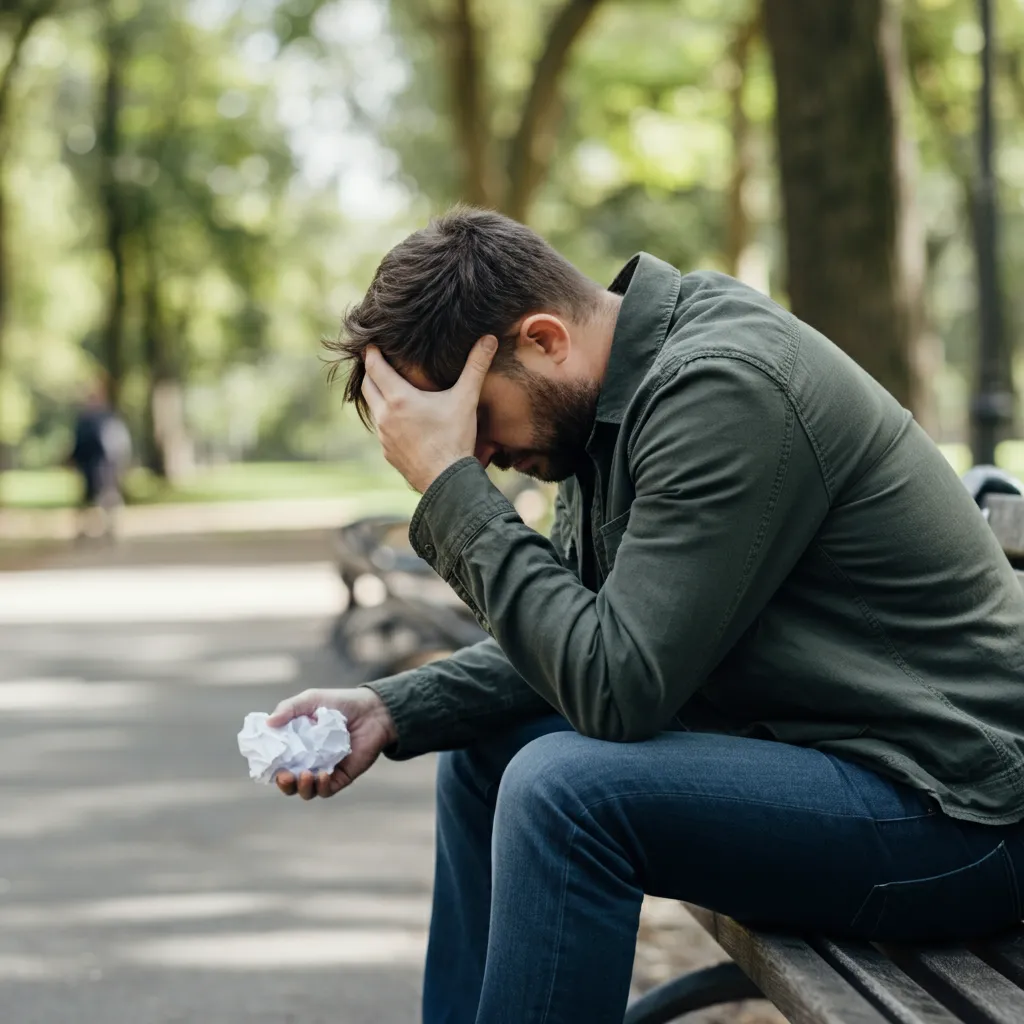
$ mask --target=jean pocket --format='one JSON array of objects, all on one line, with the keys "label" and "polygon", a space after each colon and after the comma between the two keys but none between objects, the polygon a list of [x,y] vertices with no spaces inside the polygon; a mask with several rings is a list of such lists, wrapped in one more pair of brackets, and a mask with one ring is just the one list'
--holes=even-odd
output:
[{"label": "jean pocket", "polygon": [[858,935],[872,940],[906,942],[959,940],[993,933],[1021,921],[1021,907],[1015,871],[1004,841],[993,850],[973,863],[943,874],[921,879],[881,884],[873,887],[850,925]]}]

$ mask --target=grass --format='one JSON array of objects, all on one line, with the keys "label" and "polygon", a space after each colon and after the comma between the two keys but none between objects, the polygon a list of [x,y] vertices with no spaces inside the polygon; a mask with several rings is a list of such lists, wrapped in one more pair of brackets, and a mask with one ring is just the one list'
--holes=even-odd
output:
[{"label": "grass", "polygon": [[[133,470],[126,479],[127,496],[133,504],[190,503],[350,497],[370,491],[390,491],[399,494],[409,491],[398,475],[382,462],[353,460],[335,463],[290,462],[284,463],[243,463],[204,468],[178,487],[170,487],[144,470]],[[77,504],[80,491],[77,476],[70,470],[56,468],[31,471],[13,470],[0,477],[0,504],[7,507],[33,509],[70,507]],[[1024,480],[1024,440],[1003,442],[996,459],[1002,467]],[[970,467],[970,452],[966,445],[942,445],[941,450],[959,474]]]},{"label": "grass", "polygon": [[[996,463],[1003,469],[1024,481],[1024,440],[1011,440],[1002,443],[997,450]],[[948,445],[939,445],[940,449],[959,474],[964,473],[972,464],[970,449],[966,444],[952,444]]]},{"label": "grass", "polygon": [[[323,463],[292,462],[288,463],[246,463],[204,468],[177,487],[171,487],[144,470],[133,470],[127,475],[125,486],[128,499],[132,504],[193,503],[350,497],[369,491],[394,491],[400,493],[408,489],[397,474],[384,465],[359,462]],[[14,470],[0,476],[0,504],[13,508],[38,509],[74,506],[79,501],[80,487],[77,476],[70,470],[55,468],[35,471]]]}]

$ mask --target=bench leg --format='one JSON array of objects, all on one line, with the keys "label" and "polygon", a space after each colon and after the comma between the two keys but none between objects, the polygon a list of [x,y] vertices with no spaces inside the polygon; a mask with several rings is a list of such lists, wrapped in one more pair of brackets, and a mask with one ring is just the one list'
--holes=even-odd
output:
[{"label": "bench leg", "polygon": [[718,1004],[753,998],[763,998],[762,993],[735,963],[727,962],[686,974],[647,993],[630,1006],[625,1015],[624,1024],[666,1024],[687,1013]]}]

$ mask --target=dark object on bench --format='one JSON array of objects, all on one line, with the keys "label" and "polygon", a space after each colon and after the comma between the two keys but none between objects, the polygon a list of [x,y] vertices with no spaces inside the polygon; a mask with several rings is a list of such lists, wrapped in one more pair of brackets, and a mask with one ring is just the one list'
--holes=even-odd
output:
[{"label": "dark object on bench", "polygon": [[962,476],[962,481],[975,500],[983,509],[989,496],[996,494],[1016,496],[1024,496],[1024,483],[997,467],[988,465],[979,465],[973,467]]},{"label": "dark object on bench", "polygon": [[337,531],[334,539],[337,567],[349,595],[349,605],[334,624],[330,640],[352,679],[367,680],[389,675],[427,662],[484,639],[487,635],[477,624],[468,608],[408,545],[408,519],[392,516],[382,516],[360,520]]},{"label": "dark object on bench", "polygon": [[[349,597],[348,605],[335,622],[329,641],[345,666],[345,674],[353,682],[378,678],[421,665],[488,637],[456,593],[413,550],[408,540],[409,520],[398,516],[379,516],[362,519],[340,529],[333,535],[337,568]],[[499,479],[502,491],[529,525],[539,526],[550,512],[554,501],[554,488],[515,473]]]},{"label": "dark object on bench", "polygon": [[[729,962],[683,976],[644,995],[629,1008],[624,1024],[667,1024],[696,1009],[761,996],[770,1000],[794,1024],[1024,1024],[1024,927],[989,941],[931,947],[899,946],[754,931],[722,915],[688,905],[690,912],[733,959]],[[976,496],[1009,559],[1019,570],[1024,569],[1024,498],[988,475]],[[1018,571],[1018,578],[1024,587],[1024,572]]]}]

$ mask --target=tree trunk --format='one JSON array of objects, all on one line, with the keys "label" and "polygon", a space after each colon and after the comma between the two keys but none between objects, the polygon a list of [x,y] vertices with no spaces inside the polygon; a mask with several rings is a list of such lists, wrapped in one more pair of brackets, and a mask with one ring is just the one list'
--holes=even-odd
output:
[{"label": "tree trunk", "polygon": [[909,154],[900,132],[904,89],[900,13],[895,0],[764,0],[766,31],[773,58],[777,91],[777,131],[787,245],[788,286],[793,312],[836,342],[914,413],[927,417],[919,354],[922,331],[923,243],[910,215]]},{"label": "tree trunk", "polygon": [[486,60],[482,57],[480,36],[472,0],[454,0],[446,26],[449,43],[446,65],[456,146],[462,167],[462,198],[474,205],[496,208],[519,221],[527,221],[532,202],[548,171],[556,144],[560,85],[572,48],[602,0],[565,0],[554,16],[525,98],[516,132],[508,144],[507,166],[502,170],[496,156],[497,145],[487,117]]},{"label": "tree trunk", "polygon": [[508,191],[504,209],[509,216],[520,221],[527,220],[530,206],[537,191],[547,174],[557,141],[557,120],[560,83],[573,46],[602,0],[567,0],[555,15],[548,33],[545,47],[536,63],[531,86],[525,100],[518,129],[512,141],[509,156]]},{"label": "tree trunk", "polygon": [[[49,15],[56,6],[56,0],[37,0],[36,4],[27,8],[13,34],[9,56],[0,76],[0,380],[3,373],[6,360],[6,330],[9,320],[9,292],[7,232],[7,198],[5,184],[6,162],[11,143],[11,93],[25,43],[38,23]],[[4,439],[0,437],[0,474],[13,466],[13,451]]]},{"label": "tree trunk", "polygon": [[107,63],[99,137],[98,141],[102,159],[102,200],[106,215],[106,245],[110,260],[111,276],[106,319],[103,335],[102,361],[107,373],[108,396],[112,408],[119,411],[121,387],[126,369],[125,362],[126,265],[125,246],[127,227],[123,191],[118,172],[118,159],[121,154],[121,129],[120,120],[124,99],[123,73],[128,54],[124,32],[109,10],[105,38]]},{"label": "tree trunk", "polygon": [[145,361],[148,372],[146,407],[144,418],[143,464],[157,476],[166,479],[168,475],[166,454],[162,443],[160,417],[160,392],[164,381],[169,377],[167,353],[154,262],[147,239],[144,244],[146,249],[146,276],[143,297],[143,344]]},{"label": "tree trunk", "polygon": [[143,298],[143,322],[144,348],[148,377],[145,423],[144,456],[145,465],[158,476],[173,483],[187,475],[192,465],[192,450],[185,425],[183,390],[180,378],[180,367],[172,337],[168,329],[160,296],[159,275],[154,244],[148,231],[145,227],[141,233],[145,271],[145,284]]},{"label": "tree trunk", "polygon": [[495,206],[498,189],[493,161],[492,142],[485,98],[485,81],[481,64],[479,35],[471,0],[455,0],[449,31],[450,44],[447,67],[455,133],[463,170],[462,198],[475,206]]},{"label": "tree trunk", "polygon": [[741,278],[743,259],[752,241],[752,226],[745,195],[753,166],[752,137],[751,124],[744,105],[748,69],[751,51],[761,29],[760,11],[758,7],[752,15],[738,25],[730,49],[730,60],[734,77],[729,90],[733,152],[733,164],[727,191],[725,262],[727,274]]},{"label": "tree trunk", "polygon": [[[6,360],[6,330],[8,315],[8,272],[7,249],[7,203],[4,160],[0,159],[0,382],[2,382]],[[0,437],[0,475],[13,467],[13,451],[6,438]],[[0,147],[0,154],[4,153],[2,147]],[[0,503],[2,503],[2,494],[0,494]]]}]

